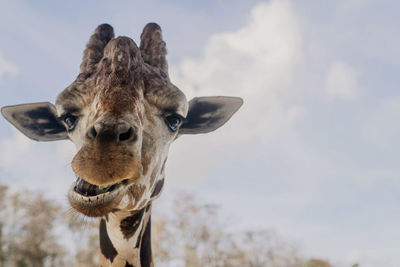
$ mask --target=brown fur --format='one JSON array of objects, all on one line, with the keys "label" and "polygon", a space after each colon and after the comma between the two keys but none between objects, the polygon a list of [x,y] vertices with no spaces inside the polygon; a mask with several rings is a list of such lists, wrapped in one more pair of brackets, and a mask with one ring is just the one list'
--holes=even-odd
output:
[{"label": "brown fur", "polygon": [[153,190],[151,196],[152,198],[158,196],[161,192],[162,189],[164,185],[164,179],[162,179],[158,181]]},{"label": "brown fur", "polygon": [[159,173],[159,170],[158,165],[157,167],[153,169],[153,171],[150,176],[150,187],[153,187],[155,180]]},{"label": "brown fur", "polygon": [[140,224],[142,220],[143,214],[144,216],[144,207],[143,209],[125,218],[121,221],[120,226],[121,231],[124,236],[124,238],[128,240],[129,239],[134,235]]},{"label": "brown fur", "polygon": [[106,185],[115,183],[127,178],[134,181],[141,177],[142,169],[140,158],[134,155],[122,145],[122,147],[112,144],[94,142],[94,143],[84,146],[75,156],[72,162],[72,167],[75,173],[90,183],[100,185]]},{"label": "brown fur", "polygon": [[151,162],[151,158],[149,156],[143,155],[142,156],[142,161],[143,175],[146,175],[148,171],[149,167],[149,165]]},{"label": "brown fur", "polygon": [[134,198],[136,203],[140,200],[145,192],[146,188],[146,186],[142,185],[132,184],[134,185],[130,186],[130,192]]}]

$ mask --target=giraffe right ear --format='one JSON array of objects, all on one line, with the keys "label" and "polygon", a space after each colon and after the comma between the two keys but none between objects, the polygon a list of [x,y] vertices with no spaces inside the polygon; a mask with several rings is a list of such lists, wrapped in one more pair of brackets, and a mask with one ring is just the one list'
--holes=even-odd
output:
[{"label": "giraffe right ear", "polygon": [[213,131],[224,125],[243,104],[243,100],[238,97],[217,96],[213,97],[197,97],[192,99],[189,103],[189,108],[186,120],[180,128],[179,130],[179,134],[193,134],[208,133]]},{"label": "giraffe right ear", "polygon": [[45,102],[33,103],[2,107],[1,112],[4,117],[20,131],[29,138],[38,141],[52,141],[68,139],[68,135],[65,127],[58,117],[55,107],[52,103]]}]

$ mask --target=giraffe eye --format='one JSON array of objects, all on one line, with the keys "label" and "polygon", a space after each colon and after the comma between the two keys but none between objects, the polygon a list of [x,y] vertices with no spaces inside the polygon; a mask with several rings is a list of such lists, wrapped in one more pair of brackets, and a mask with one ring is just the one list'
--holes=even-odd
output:
[{"label": "giraffe eye", "polygon": [[67,114],[63,116],[63,120],[67,126],[68,130],[71,131],[75,128],[78,118],[76,116],[72,116],[74,115],[67,113],[69,114]]},{"label": "giraffe eye", "polygon": [[172,114],[174,115],[167,116],[165,119],[167,125],[171,131],[176,132],[181,123],[182,123],[183,119],[180,115],[176,114]]}]

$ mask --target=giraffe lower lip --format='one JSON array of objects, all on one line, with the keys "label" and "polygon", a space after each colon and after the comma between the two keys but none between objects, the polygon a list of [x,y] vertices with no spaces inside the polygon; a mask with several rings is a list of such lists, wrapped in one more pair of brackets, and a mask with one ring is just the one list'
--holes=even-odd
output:
[{"label": "giraffe lower lip", "polygon": [[112,190],[108,190],[107,192],[101,193],[97,195],[90,195],[82,192],[78,192],[76,182],[72,183],[72,184],[68,193],[68,199],[70,204],[72,208],[85,215],[92,217],[97,217],[102,216],[112,211],[112,210],[119,202],[123,193],[126,189],[126,182],[112,186]]}]

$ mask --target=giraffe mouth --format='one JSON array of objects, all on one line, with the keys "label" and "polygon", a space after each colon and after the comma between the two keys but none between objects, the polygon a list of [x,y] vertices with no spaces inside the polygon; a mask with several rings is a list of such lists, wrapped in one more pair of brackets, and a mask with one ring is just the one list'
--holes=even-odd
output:
[{"label": "giraffe mouth", "polygon": [[92,197],[90,196],[95,196],[107,193],[113,191],[118,185],[127,183],[127,179],[116,183],[104,186],[100,186],[92,184],[86,181],[80,177],[78,176],[76,181],[75,184],[74,191],[82,195]]},{"label": "giraffe mouth", "polygon": [[97,217],[102,216],[112,211],[113,208],[118,204],[121,199],[124,192],[127,187],[128,179],[110,185],[104,186],[100,186],[89,183],[80,177],[77,177],[77,181],[72,184],[68,193],[68,199],[72,207],[79,212],[91,217]]}]

